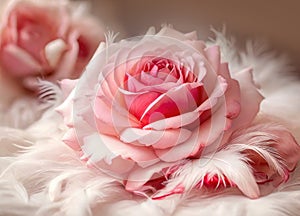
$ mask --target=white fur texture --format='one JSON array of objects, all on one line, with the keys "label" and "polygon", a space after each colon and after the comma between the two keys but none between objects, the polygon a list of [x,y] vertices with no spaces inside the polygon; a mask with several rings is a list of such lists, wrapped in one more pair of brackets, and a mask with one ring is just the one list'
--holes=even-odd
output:
[{"label": "white fur texture", "polygon": [[[7,125],[0,128],[0,216],[24,215],[57,216],[63,215],[72,216],[117,216],[126,215],[130,216],[149,215],[164,216],[170,215],[179,216],[184,215],[191,216],[206,215],[221,216],[228,215],[232,216],[249,215],[300,215],[300,166],[295,170],[288,182],[282,185],[270,194],[257,199],[250,199],[243,195],[235,188],[228,188],[222,191],[218,190],[212,193],[208,193],[204,190],[193,191],[189,196],[174,195],[161,200],[153,200],[132,195],[126,191],[111,178],[102,174],[91,168],[87,168],[77,155],[60,140],[66,128],[62,122],[62,118],[51,108],[40,119],[24,129],[19,129],[8,127],[14,125],[10,121],[23,118],[24,113],[20,112],[19,106],[26,106],[27,100],[20,99],[11,108],[8,114],[1,114],[7,118]],[[222,48],[224,61],[228,61],[232,70],[236,70],[249,65],[254,68],[254,78],[261,87],[262,93],[266,98],[262,105],[261,118],[272,117],[289,127],[300,144],[300,81],[297,81],[285,59],[265,52],[262,48],[248,44],[245,52],[237,52],[233,43],[227,41],[222,34],[217,32],[217,39],[211,43],[219,44]],[[241,162],[243,157],[233,148],[216,154],[207,168],[224,166],[218,161],[222,160],[232,163],[236,169],[241,170],[234,178],[240,179],[245,177],[249,171],[246,165]],[[200,174],[193,169],[191,163],[190,172],[181,175],[190,178],[188,184],[193,185],[193,173]],[[48,86],[47,92],[57,92],[57,88]],[[60,103],[60,98],[52,98],[55,103]],[[30,112],[31,108],[26,107],[24,112]],[[251,179],[243,179],[252,185]],[[40,96],[47,98],[52,93]],[[247,191],[247,186],[240,185]],[[28,120],[28,124],[33,122]]]}]

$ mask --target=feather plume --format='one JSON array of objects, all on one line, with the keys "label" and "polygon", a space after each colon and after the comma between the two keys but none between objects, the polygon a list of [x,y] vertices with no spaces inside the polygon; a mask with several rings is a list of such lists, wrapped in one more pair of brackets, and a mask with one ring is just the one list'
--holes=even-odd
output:
[{"label": "feather plume", "polygon": [[28,95],[21,95],[11,103],[7,105],[1,104],[0,107],[0,126],[7,126],[15,128],[25,129],[42,117],[45,112],[49,109],[58,105],[62,100],[62,95],[61,91],[58,86],[54,84],[47,81],[38,80],[37,84],[39,88],[38,96]]},{"label": "feather plume", "polygon": [[[175,188],[179,186],[183,187],[185,192],[189,192],[193,189],[196,188],[200,189],[204,187],[205,178],[211,179],[217,175],[218,183],[214,189],[216,189],[223,187],[232,186],[236,185],[240,190],[248,196],[252,198],[257,198],[259,195],[259,191],[254,177],[252,173],[252,169],[247,162],[247,158],[243,156],[240,152],[233,149],[227,149],[215,153],[215,154],[204,156],[199,159],[190,161],[178,169],[175,173],[171,175],[170,179],[166,183],[166,187],[153,196],[156,197],[161,197],[165,194],[170,194],[169,190],[170,191],[174,191]],[[229,184],[225,181],[225,177],[231,180]]]},{"label": "feather plume", "polygon": [[280,130],[284,129],[281,126],[269,123],[267,124],[259,124],[237,132],[233,136],[233,138],[227,148],[233,149],[236,151],[243,153],[243,152],[252,151],[262,157],[267,163],[267,164],[282,176],[284,176],[286,172],[285,171],[285,166],[283,159],[274,147],[274,143],[278,142],[278,137],[270,132],[266,132],[269,131],[275,130]]},{"label": "feather plume", "polygon": [[[289,144],[288,137],[284,137],[285,141],[279,138],[277,132],[286,131],[283,127],[273,123],[268,123],[264,124],[258,124],[236,132],[225,148],[219,149],[215,154],[201,156],[200,159],[189,161],[178,169],[172,174],[166,183],[166,187],[155,194],[153,199],[159,199],[169,195],[175,194],[181,188],[180,192],[188,193],[195,188],[200,189],[208,185],[214,179],[218,180],[215,189],[221,188],[219,186],[227,187],[237,186],[244,194],[251,198],[258,198],[260,194],[257,182],[262,181],[256,175],[255,167],[260,165],[257,160],[261,158],[267,165],[269,170],[264,170],[267,179],[262,180],[267,181],[277,173],[282,179],[282,181],[286,181],[288,177],[288,167],[285,160],[276,147],[279,145],[290,145],[291,149],[295,148],[299,153],[300,147],[295,143]],[[292,154],[287,157],[294,157]],[[283,137],[287,135],[282,133]],[[268,174],[273,175],[268,177]]]},{"label": "feather plume", "polygon": [[39,79],[37,84],[38,86],[38,98],[41,103],[46,107],[55,107],[59,105],[62,101],[62,94],[61,90],[58,86],[51,82],[44,80]]}]

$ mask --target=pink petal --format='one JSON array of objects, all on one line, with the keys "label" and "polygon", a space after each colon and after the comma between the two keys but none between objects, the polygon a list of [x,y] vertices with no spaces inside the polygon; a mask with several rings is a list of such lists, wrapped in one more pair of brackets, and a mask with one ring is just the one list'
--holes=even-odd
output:
[{"label": "pink petal", "polygon": [[186,39],[194,41],[192,40],[198,40],[197,31],[194,31],[184,34],[186,38]]},{"label": "pink petal", "polygon": [[218,145],[220,142],[213,143],[220,138],[225,130],[227,130],[230,125],[230,120],[226,118],[226,114],[225,107],[220,107],[216,112],[212,114],[211,118],[210,118],[203,123],[196,129],[193,132],[190,138],[184,143],[180,145],[174,147],[170,149],[162,150],[155,150],[155,152],[162,161],[169,162],[177,161],[192,156],[192,157],[199,153],[202,149],[214,143],[214,145]]},{"label": "pink petal", "polygon": [[[111,89],[112,86],[106,81],[104,77],[99,77],[99,81],[96,87],[98,91],[97,90],[96,96],[100,96],[100,97],[104,96],[111,99],[115,99],[115,93],[116,91]],[[102,72],[101,74],[98,76],[101,76]]]},{"label": "pink petal", "polygon": [[180,115],[156,121],[147,125],[142,128],[145,129],[164,130],[169,129],[176,129],[190,124],[199,119],[201,113],[197,112],[189,112]]},{"label": "pink petal", "polygon": [[143,83],[141,83],[137,77],[134,77],[128,74],[126,75],[127,77],[127,83],[124,83],[125,86],[127,86],[127,90],[131,92],[139,92],[144,90],[141,90],[147,86]]},{"label": "pink petal", "polygon": [[[94,54],[100,42],[105,40],[104,33],[104,29],[101,23],[98,22],[100,21],[89,16],[85,16],[82,20],[82,17],[73,16],[71,20],[66,19],[62,21],[60,22],[62,22],[61,26],[65,25],[65,27],[75,29],[79,32],[78,42],[79,48],[78,56],[78,60],[76,63],[75,68],[84,68],[90,60]],[[60,29],[63,31],[65,28]],[[68,18],[70,17],[65,17]]]},{"label": "pink petal", "polygon": [[125,128],[130,127],[137,127],[139,126],[139,122],[130,114],[118,104],[115,104],[115,102],[108,99],[104,97],[96,97],[93,105],[93,109],[95,116],[96,120],[95,118],[97,124],[105,123],[109,126],[111,126],[117,131],[119,131]]},{"label": "pink petal", "polygon": [[262,95],[258,92],[257,88],[254,83],[252,77],[252,70],[249,68],[246,69],[241,71],[237,73],[235,73],[235,77],[238,81],[240,85],[240,93],[241,91],[240,99],[241,111],[238,117],[233,121],[233,126],[232,124],[233,129],[235,129],[245,127],[249,125],[253,120],[256,116],[259,110],[260,106],[260,104],[263,99]]},{"label": "pink petal", "polygon": [[240,113],[241,109],[240,102],[241,98],[240,94],[240,87],[238,82],[230,77],[230,75],[227,63],[222,63],[220,66],[219,74],[223,76],[226,80],[228,84],[228,87],[225,93],[226,102],[227,116],[227,117],[232,119],[237,117]]},{"label": "pink petal", "polygon": [[21,77],[32,76],[41,75],[44,71],[41,65],[28,53],[24,50],[12,44],[10,44],[2,48],[0,55],[1,61],[1,65],[12,75],[17,77]]},{"label": "pink petal", "polygon": [[164,168],[168,168],[173,166],[175,164],[169,163],[160,162],[158,163],[153,165],[145,168],[140,168],[138,167],[134,168],[128,177],[128,179],[126,183],[126,190],[131,191],[143,191],[143,185],[151,179],[155,179],[154,175],[157,173],[161,172]]},{"label": "pink petal", "polygon": [[[195,110],[200,103],[204,100],[205,93],[201,87],[203,85],[200,83],[186,83],[176,88],[172,89],[158,97],[145,108],[143,113],[141,119],[145,124],[149,124],[150,122],[154,122],[159,120],[175,116]],[[162,114],[156,118],[153,115],[157,113]]]},{"label": "pink petal", "polygon": [[155,35],[160,36],[164,36],[169,37],[180,40],[180,41],[184,41],[188,39],[188,37],[186,37],[186,35],[170,27],[166,26],[164,27]]},{"label": "pink petal", "polygon": [[212,46],[205,49],[206,56],[209,62],[213,68],[216,72],[219,70],[220,60],[221,60],[220,51],[220,47],[216,45],[214,46]]},{"label": "pink petal", "polygon": [[162,72],[158,72],[157,77],[164,80],[165,83],[171,82],[175,82],[173,83],[177,82],[178,78],[174,75],[175,71],[175,69],[171,69],[173,70],[168,73]]},{"label": "pink petal", "polygon": [[228,85],[227,80],[220,76],[218,76],[217,79],[217,81],[214,88],[212,93],[210,94],[212,95],[208,95],[208,99],[201,104],[196,110],[196,111],[207,110],[212,107],[216,105],[220,97],[224,96],[224,95],[227,89]]},{"label": "pink petal", "polygon": [[146,167],[158,162],[159,160],[151,148],[138,146],[127,144],[121,141],[117,138],[100,134],[99,133],[101,141],[101,142],[105,144],[108,149],[116,156],[120,156],[125,159],[134,161],[135,162],[140,166],[142,167]]},{"label": "pink petal", "polygon": [[147,125],[142,128],[147,129],[163,130],[169,128],[178,128],[192,123],[199,118],[202,113],[210,109],[216,105],[219,99],[219,98],[223,96],[227,88],[227,84],[225,79],[221,77],[218,77],[214,90],[207,100],[202,103],[198,108],[191,112],[189,112],[176,116],[156,121]]},{"label": "pink petal", "polygon": [[198,40],[196,41],[186,41],[186,43],[198,51],[202,54],[204,53],[203,51],[206,47],[205,42],[203,41]]},{"label": "pink petal", "polygon": [[107,164],[111,164],[113,159],[117,157],[111,150],[107,147],[109,143],[104,141],[106,141],[100,133],[95,132],[95,133],[90,134],[82,138],[82,143],[81,148],[83,153],[84,153],[81,159],[88,159],[88,160],[90,164],[100,162],[98,161],[104,160]]},{"label": "pink petal", "polygon": [[109,175],[118,180],[119,179],[120,181],[127,178],[128,173],[135,167],[135,162],[130,160],[126,160],[121,157],[122,156],[118,156],[112,159],[110,164],[107,164],[105,161],[101,160],[97,162],[92,161],[88,161],[88,164],[100,169],[103,172]]},{"label": "pink petal", "polygon": [[67,47],[67,45],[64,40],[60,39],[56,39],[52,41],[51,41],[45,45],[44,50],[44,56],[47,61],[48,65],[52,68],[56,68],[56,67],[60,60]]},{"label": "pink petal", "polygon": [[[99,74],[98,81],[101,87],[97,93],[99,97],[100,96],[104,95],[105,97],[109,97],[113,100],[115,98],[119,91],[119,89],[124,89],[124,86],[127,82],[125,74],[127,72],[126,70],[129,65],[133,64],[132,62],[128,62],[128,65],[123,63],[123,64],[117,67],[116,66],[116,62],[111,62],[113,63],[106,63],[106,65],[103,69],[101,73],[99,73],[97,68],[94,68],[95,72],[93,73],[97,73]],[[101,67],[97,65],[96,65],[96,67]],[[103,64],[105,64],[104,61]]]},{"label": "pink petal", "polygon": [[[66,78],[73,78],[77,77],[79,76],[77,75],[82,73],[83,68],[78,68],[80,69],[75,68],[75,65],[77,61],[77,58],[79,50],[79,45],[77,41],[79,34],[77,31],[74,31],[69,34],[69,37],[67,43],[70,46],[68,51],[65,52],[61,59],[57,69],[53,77],[51,78],[54,80],[58,80]],[[75,71],[78,70],[80,71]]]},{"label": "pink petal", "polygon": [[65,80],[61,80],[59,83],[60,86],[63,93],[65,97],[67,97],[75,87],[79,80],[80,79],[73,79],[75,80],[67,79],[63,79]]},{"label": "pink petal", "polygon": [[124,96],[129,112],[133,115],[138,119],[143,122],[147,122],[148,119],[143,120],[142,118],[145,111],[149,105],[151,105],[161,94],[157,92],[148,92],[138,95],[126,95]]},{"label": "pink petal", "polygon": [[75,151],[80,151],[81,149],[81,147],[78,140],[75,128],[72,128],[68,130],[64,136],[63,135],[62,141]]},{"label": "pink petal", "polygon": [[155,85],[162,84],[164,81],[162,79],[155,77],[151,75],[147,72],[142,71],[141,74],[141,80],[144,84],[152,86]]},{"label": "pink petal", "polygon": [[182,85],[181,83],[173,82],[164,82],[164,83],[156,85],[150,86],[142,86],[144,87],[140,86],[139,88],[134,88],[139,92],[145,92],[152,91],[162,93],[166,93],[169,89],[178,87],[178,86]]},{"label": "pink petal", "polygon": [[120,138],[123,142],[127,143],[131,143],[137,141],[141,144],[147,146],[151,146],[155,148],[156,149],[164,149],[172,147],[180,144],[186,141],[191,135],[191,131],[188,130],[183,128],[176,130],[154,131],[156,130],[146,130],[135,128],[129,128],[125,130],[120,134]]},{"label": "pink petal", "polygon": [[55,110],[63,116],[64,120],[64,122],[67,126],[72,127],[73,125],[73,105],[74,101],[73,100],[75,92],[73,91],[65,100],[60,106],[58,106]]},{"label": "pink petal", "polygon": [[119,155],[114,153],[109,147],[113,142],[117,142],[118,141],[114,139],[104,135],[95,132],[83,137],[82,142],[81,148],[84,155],[80,158],[83,159],[88,159],[89,163],[90,164],[94,164],[103,160],[108,164],[111,164],[113,159],[119,156]]},{"label": "pink petal", "polygon": [[272,146],[276,149],[283,160],[289,171],[293,170],[297,164],[300,159],[300,147],[291,133],[283,128],[284,129],[278,130],[280,129],[268,131],[270,132],[270,133],[275,135],[276,136],[278,140],[275,146]]},{"label": "pink petal", "polygon": [[48,7],[44,5],[42,6],[31,2],[18,1],[11,10],[8,19],[8,26],[13,31],[18,30],[18,46],[25,50],[43,65],[48,66],[43,53],[43,49],[49,41],[51,41],[59,37],[57,34],[58,29],[61,24],[60,22],[63,16],[60,12],[63,10],[58,10],[58,7]]}]

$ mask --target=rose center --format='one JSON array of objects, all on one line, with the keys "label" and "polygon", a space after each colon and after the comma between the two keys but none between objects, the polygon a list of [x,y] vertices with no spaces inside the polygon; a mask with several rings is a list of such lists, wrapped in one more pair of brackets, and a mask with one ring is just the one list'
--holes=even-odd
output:
[{"label": "rose center", "polygon": [[126,74],[124,84],[125,82],[124,89],[129,93],[124,97],[129,111],[132,114],[141,122],[142,126],[146,125],[155,121],[180,115],[193,110],[201,104],[207,97],[202,85],[192,85],[197,83],[197,79],[192,72],[189,71],[179,64],[177,64],[170,60],[165,58],[149,58],[140,62],[139,62]]}]

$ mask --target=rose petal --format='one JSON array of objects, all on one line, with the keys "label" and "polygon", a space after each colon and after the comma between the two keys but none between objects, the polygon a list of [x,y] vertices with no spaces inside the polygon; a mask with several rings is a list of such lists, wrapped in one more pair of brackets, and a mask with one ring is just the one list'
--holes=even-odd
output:
[{"label": "rose petal", "polygon": [[194,41],[194,40],[198,40],[197,31],[194,31],[184,34],[186,38],[186,39]]},{"label": "rose petal", "polygon": [[206,47],[205,42],[203,41],[198,40],[196,41],[187,41],[186,43],[191,46],[191,47],[195,49],[202,54],[205,52],[203,51]]},{"label": "rose petal", "polygon": [[73,127],[73,107],[75,91],[72,91],[71,93],[60,106],[58,106],[55,110],[62,115],[64,119],[64,123],[69,127]]},{"label": "rose petal", "polygon": [[157,77],[163,80],[164,80],[165,83],[174,82],[174,83],[177,82],[177,78],[178,79],[175,75],[174,77],[175,69],[171,69],[173,70],[168,73],[163,72],[159,72],[157,76]]},{"label": "rose petal", "polygon": [[227,116],[227,117],[232,119],[237,117],[240,113],[241,109],[240,102],[241,97],[240,94],[240,86],[238,82],[230,77],[230,75],[228,65],[227,63],[222,63],[220,66],[219,74],[223,76],[226,80],[228,84],[228,88],[225,93],[226,102]]},{"label": "rose petal", "polygon": [[81,150],[81,146],[80,145],[77,137],[76,130],[73,128],[72,128],[68,130],[65,134],[62,139],[62,141],[75,151],[79,151]]},{"label": "rose petal", "polygon": [[65,97],[67,97],[71,93],[73,89],[75,89],[76,84],[78,83],[79,79],[72,80],[70,79],[64,79],[60,81],[59,84],[62,91]]},{"label": "rose petal", "polygon": [[145,114],[144,114],[148,107],[161,96],[161,94],[157,92],[148,92],[138,95],[139,96],[134,95],[128,96],[130,95],[125,95],[125,99],[129,112],[137,118],[140,122],[144,123],[148,121],[149,117],[147,119],[143,119]]},{"label": "rose petal", "polygon": [[[269,131],[270,133],[275,135],[276,136],[278,140],[275,146],[273,146],[278,152],[280,156],[283,160],[289,171],[292,171],[295,167],[300,159],[300,147],[293,136],[288,130],[284,129],[276,129],[278,130],[273,130]],[[268,131],[267,127],[266,130]]]},{"label": "rose petal", "polygon": [[93,111],[95,115],[96,119],[96,121],[99,121],[108,124],[109,126],[113,126],[116,130],[120,130],[124,128],[131,127],[138,127],[139,123],[136,118],[135,118],[118,104],[116,102],[110,101],[106,98],[102,97],[96,97],[93,106]]},{"label": "rose petal", "polygon": [[206,101],[203,102],[198,108],[191,112],[186,113],[176,116],[156,121],[145,126],[142,128],[147,129],[164,130],[168,128],[178,128],[192,123],[199,118],[202,113],[207,110],[210,109],[217,104],[219,98],[224,95],[225,92],[227,87],[227,84],[225,79],[221,77],[218,77],[218,81],[215,87],[213,92]]},{"label": "rose petal", "polygon": [[83,138],[83,143],[81,147],[82,150],[84,154],[83,158],[84,157],[89,158],[90,163],[95,163],[104,160],[107,164],[111,164],[113,159],[117,157],[119,155],[117,155],[109,148],[108,147],[112,142],[116,142],[115,139],[107,137],[107,136],[96,133],[94,133]]},{"label": "rose petal", "polygon": [[143,83],[149,86],[158,85],[163,83],[164,81],[161,79],[153,76],[146,72],[142,71],[141,74],[141,78],[140,78]]},{"label": "rose petal", "polygon": [[186,141],[191,135],[191,131],[188,130],[183,128],[176,130],[154,131],[156,130],[145,130],[137,128],[126,128],[120,135],[120,140],[126,143],[131,143],[137,141],[141,144],[147,146],[151,146],[155,148],[156,149],[164,149],[172,147],[180,144]]},{"label": "rose petal", "polygon": [[131,160],[137,163],[142,167],[146,167],[158,162],[159,160],[151,148],[145,147],[136,146],[124,143],[117,138],[109,136],[102,134],[98,134],[97,140],[91,140],[91,142],[85,143],[85,148],[83,145],[82,148],[88,155],[96,154],[97,158],[104,157],[108,157],[109,160],[106,162],[110,163],[110,159],[114,157],[119,156],[127,160]]},{"label": "rose petal", "polygon": [[216,45],[215,46],[207,47],[209,48],[205,49],[205,53],[208,60],[215,71],[218,71],[219,70],[220,60],[221,56],[220,58],[220,47]]},{"label": "rose petal", "polygon": [[141,191],[142,188],[144,184],[150,180],[155,173],[158,173],[165,168],[171,167],[175,164],[171,163],[169,163],[161,162],[145,168],[141,168],[137,167],[133,169],[128,177],[126,184],[126,190],[131,191]]},{"label": "rose petal", "polygon": [[112,159],[110,164],[105,163],[105,161],[101,160],[97,162],[96,162],[89,160],[88,159],[87,164],[98,168],[103,172],[109,175],[114,177],[114,178],[122,180],[127,178],[128,172],[130,172],[135,166],[135,162],[130,160],[126,160],[121,157],[122,156],[118,156]]},{"label": "rose petal", "polygon": [[257,88],[253,82],[252,71],[250,68],[248,68],[234,74],[234,78],[239,81],[240,87],[240,93],[241,91],[240,99],[241,111],[238,117],[233,121],[233,126],[232,124],[233,129],[245,127],[249,125],[253,120],[256,116],[259,110],[260,106],[260,104],[263,99],[262,95],[258,92]]},{"label": "rose petal", "polygon": [[190,138],[186,142],[181,145],[175,146],[173,148],[165,150],[155,150],[155,152],[162,161],[169,162],[177,161],[194,155],[203,148],[212,144],[221,136],[225,130],[227,130],[230,124],[230,119],[226,118],[226,114],[225,107],[221,106],[211,117],[211,118],[202,123],[198,128],[194,130]]},{"label": "rose petal", "polygon": [[[112,68],[114,68],[116,63],[112,62],[113,63],[106,63],[107,65],[103,68],[102,72],[100,74],[98,67],[101,67],[101,65],[96,65],[89,71],[93,70],[95,75],[97,74],[99,75],[98,79],[99,85],[101,87],[97,93],[99,96],[103,95],[107,97],[110,96],[111,99],[114,99],[120,88],[124,88],[125,76],[125,72],[126,72],[124,64],[116,68],[112,71]],[[97,61],[93,61],[95,65]],[[109,92],[109,95],[104,93]],[[105,63],[104,61],[103,64],[105,64]]]},{"label": "rose petal", "polygon": [[161,120],[159,119],[151,119],[151,116],[156,113],[162,114],[162,117],[166,118],[179,115],[183,113],[189,112],[193,110],[197,107],[197,103],[201,103],[203,93],[196,91],[192,91],[203,85],[200,83],[186,83],[176,88],[172,89],[165,93],[159,96],[151,103],[147,106],[143,113],[140,120],[146,123],[152,122],[156,120]]},{"label": "rose petal", "polygon": [[24,50],[12,44],[11,44],[4,47],[3,48],[0,54],[1,62],[2,66],[15,76],[20,77],[39,75],[43,72],[42,66],[29,54]]},{"label": "rose petal", "polygon": [[60,59],[67,47],[67,44],[63,41],[65,40],[59,39],[57,39],[50,42],[46,45],[44,49],[45,49],[45,56],[49,64],[52,68],[55,68],[60,60]]},{"label": "rose petal", "polygon": [[78,74],[82,72],[82,70],[74,72],[75,68],[74,68],[76,63],[79,50],[79,45],[77,41],[79,34],[77,31],[74,31],[69,34],[69,37],[67,43],[70,45],[69,50],[66,51],[62,57],[55,73],[52,79],[55,80],[59,78],[59,79],[68,78],[72,78],[78,76]]},{"label": "rose petal", "polygon": [[155,35],[160,36],[164,36],[169,37],[180,40],[180,41],[184,41],[185,40],[189,38],[185,36],[186,35],[170,27],[166,26],[165,26]]},{"label": "rose petal", "polygon": [[127,79],[127,83],[124,83],[125,87],[126,85],[129,92],[139,92],[143,90],[140,90],[146,87],[146,85],[138,80],[137,77],[134,77],[129,74],[126,74]]}]

